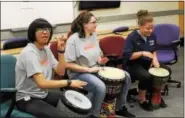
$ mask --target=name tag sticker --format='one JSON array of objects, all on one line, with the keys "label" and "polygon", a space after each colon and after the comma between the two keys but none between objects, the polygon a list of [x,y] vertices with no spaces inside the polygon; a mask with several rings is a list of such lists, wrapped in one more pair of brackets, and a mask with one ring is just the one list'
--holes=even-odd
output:
[{"label": "name tag sticker", "polygon": [[154,40],[150,40],[149,43],[150,46],[153,46],[154,44]]}]

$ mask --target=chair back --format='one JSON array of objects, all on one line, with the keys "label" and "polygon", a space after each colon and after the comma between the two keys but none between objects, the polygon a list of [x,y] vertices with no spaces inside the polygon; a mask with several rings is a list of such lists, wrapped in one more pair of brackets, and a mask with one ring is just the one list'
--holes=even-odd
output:
[{"label": "chair back", "polygon": [[114,29],[113,28],[113,33],[118,34],[121,32],[124,32],[129,30],[129,27],[125,26],[120,26],[122,27],[118,27]]},{"label": "chair back", "polygon": [[[105,65],[110,66],[116,67],[119,66],[121,64],[122,64],[123,59],[122,58],[122,52],[124,44],[125,41],[123,37],[119,36],[106,36],[108,37],[101,38],[99,44],[100,42],[100,47],[103,52],[104,56],[108,57],[109,58],[109,62]],[[121,67],[122,66],[118,67],[121,68]]]},{"label": "chair back", "polygon": [[16,57],[15,57],[11,55],[1,55],[1,71],[0,69],[1,73],[1,75],[0,82],[1,80],[0,85],[1,85],[0,88],[15,88],[15,69],[16,61]]},{"label": "chair back", "polygon": [[16,48],[25,47],[29,42],[29,40],[27,38],[23,37],[15,37],[17,38],[12,38],[7,40],[3,45],[3,48],[4,50]]},{"label": "chair back", "polygon": [[100,47],[103,52],[105,56],[108,55],[118,55],[121,59],[122,55],[122,52],[125,40],[122,36],[107,36],[105,37],[100,39],[99,44],[100,42]]},{"label": "chair back", "polygon": [[51,41],[50,48],[55,58],[58,60],[58,54],[57,45],[57,41],[53,41],[52,43]]},{"label": "chair back", "polygon": [[171,45],[173,41],[179,40],[180,33],[180,29],[179,26],[172,24],[158,24],[154,26],[154,31],[153,31],[156,36],[158,46],[159,45]]},{"label": "chair back", "polygon": [[173,64],[177,62],[178,60],[178,52],[177,45],[178,47],[178,42],[180,42],[179,38],[180,34],[180,30],[179,26],[172,24],[158,24],[154,26],[154,34],[156,35],[157,45],[157,56],[160,63],[169,64]]}]

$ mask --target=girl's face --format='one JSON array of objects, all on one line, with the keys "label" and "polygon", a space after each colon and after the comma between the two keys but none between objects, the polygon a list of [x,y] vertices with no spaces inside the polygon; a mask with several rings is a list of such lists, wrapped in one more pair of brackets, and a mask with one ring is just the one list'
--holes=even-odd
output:
[{"label": "girl's face", "polygon": [[36,40],[38,44],[44,45],[48,44],[48,43],[50,36],[51,29],[49,28],[37,28],[36,30],[35,37],[36,35]]},{"label": "girl's face", "polygon": [[96,31],[97,24],[96,23],[96,18],[93,16],[92,16],[89,21],[89,22],[84,24],[84,30],[89,31],[87,32],[92,33]]}]

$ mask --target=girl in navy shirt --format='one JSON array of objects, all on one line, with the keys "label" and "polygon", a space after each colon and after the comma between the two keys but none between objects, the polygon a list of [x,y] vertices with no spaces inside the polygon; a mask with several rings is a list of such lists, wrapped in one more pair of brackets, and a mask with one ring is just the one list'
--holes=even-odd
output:
[{"label": "girl in navy shirt", "polygon": [[[152,106],[146,99],[146,90],[151,91],[152,89],[152,78],[148,70],[151,66],[156,67],[161,67],[167,69],[171,75],[171,69],[168,67],[164,65],[159,63],[156,54],[156,37],[154,33],[153,32],[153,18],[150,13],[149,14],[147,10],[141,10],[137,12],[138,21],[138,25],[139,29],[138,30],[134,30],[131,34],[128,35],[124,48],[123,57],[124,55],[125,62],[127,69],[130,74],[132,79],[136,79],[140,81],[138,86],[139,90],[140,106],[144,109],[148,111],[149,111],[153,110]],[[167,106],[165,103],[163,99],[161,99],[160,107],[164,107],[163,108]],[[158,96],[161,96],[161,92],[158,92]]]}]

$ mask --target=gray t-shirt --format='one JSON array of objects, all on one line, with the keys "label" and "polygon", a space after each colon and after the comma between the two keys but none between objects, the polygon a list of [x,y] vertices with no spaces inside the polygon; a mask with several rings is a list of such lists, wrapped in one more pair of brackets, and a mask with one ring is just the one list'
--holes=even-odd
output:
[{"label": "gray t-shirt", "polygon": [[[74,34],[70,36],[70,37],[67,41],[65,53],[65,58],[66,62],[72,62],[78,64],[82,66],[90,67],[97,66],[97,61],[101,54],[101,50],[99,46],[99,42],[98,41],[95,33],[91,33],[93,34],[88,38],[80,38],[78,33],[74,33]],[[67,71],[70,78],[71,78],[77,74],[79,73],[69,70]]]},{"label": "gray t-shirt", "polygon": [[47,96],[48,92],[48,90],[39,88],[31,76],[37,73],[43,73],[46,79],[50,80],[52,76],[52,69],[56,67],[58,63],[58,62],[54,57],[51,51],[48,47],[43,47],[45,48],[41,50],[37,48],[34,44],[30,43],[23,49],[23,50],[17,60],[15,71],[16,71],[16,87],[18,90],[17,94],[16,95],[16,101],[23,99],[27,99],[31,97],[38,98],[44,98]]}]

